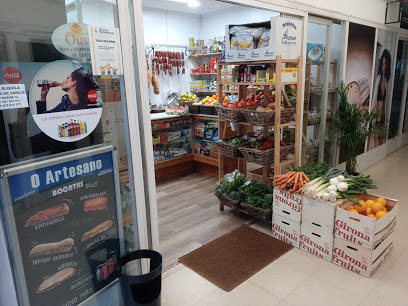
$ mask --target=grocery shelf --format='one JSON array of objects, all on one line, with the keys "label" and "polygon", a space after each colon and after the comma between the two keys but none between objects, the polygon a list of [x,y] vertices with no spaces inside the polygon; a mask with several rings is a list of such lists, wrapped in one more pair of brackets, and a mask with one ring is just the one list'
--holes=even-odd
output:
[{"label": "grocery shelf", "polygon": [[189,161],[192,161],[193,159],[193,154],[188,154],[182,156],[159,162],[158,162],[154,164],[155,170],[164,168],[172,166]]},{"label": "grocery shelf", "polygon": [[[219,91],[215,90],[193,90],[190,92],[195,93],[216,93]],[[238,93],[238,91],[223,91],[223,93]]]},{"label": "grocery shelf", "polygon": [[292,126],[296,125],[296,121],[290,121],[292,122],[283,123],[279,125],[279,127],[283,127]]},{"label": "grocery shelf", "polygon": [[204,163],[215,166],[219,167],[219,160],[215,158],[210,157],[201,155],[199,154],[193,154],[193,160],[196,161]]},{"label": "grocery shelf", "polygon": [[216,71],[215,73],[190,73],[190,75],[217,75]]},{"label": "grocery shelf", "polygon": [[157,145],[164,144],[168,144],[182,142],[190,142],[191,140],[192,139],[188,139],[184,138],[186,139],[175,140],[163,142],[161,142],[157,144],[153,144],[154,146]]},{"label": "grocery shelf", "polygon": [[[269,61],[253,61],[235,62],[229,62],[219,63],[217,64],[224,65],[251,65],[270,64],[276,64],[276,60],[271,60]],[[296,60],[281,60],[282,63],[290,63],[297,64],[298,62],[297,58]]]},{"label": "grocery shelf", "polygon": [[182,128],[187,126],[191,126],[191,123],[188,123],[186,124],[171,126],[167,128],[159,128],[153,129],[152,127],[152,132],[158,131],[162,131],[170,129],[173,129]]},{"label": "grocery shelf", "polygon": [[214,56],[218,56],[223,54],[220,52],[216,52],[218,53],[212,53],[200,54],[196,54],[190,56],[192,57],[201,57]]}]

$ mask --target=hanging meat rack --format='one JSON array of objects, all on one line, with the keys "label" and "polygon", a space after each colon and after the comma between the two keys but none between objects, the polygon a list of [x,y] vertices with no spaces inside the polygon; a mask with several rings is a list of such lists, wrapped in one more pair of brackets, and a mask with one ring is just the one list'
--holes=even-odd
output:
[{"label": "hanging meat rack", "polygon": [[153,44],[146,48],[147,56],[151,56],[152,63],[156,66],[158,74],[162,73],[171,77],[174,75],[185,74],[185,58],[187,58],[187,47],[180,45],[157,44]]}]

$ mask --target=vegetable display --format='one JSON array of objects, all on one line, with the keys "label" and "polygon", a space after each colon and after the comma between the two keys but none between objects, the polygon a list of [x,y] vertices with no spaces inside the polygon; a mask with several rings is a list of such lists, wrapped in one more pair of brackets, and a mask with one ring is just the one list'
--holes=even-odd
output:
[{"label": "vegetable display", "polygon": [[272,206],[273,200],[273,188],[259,183],[255,181],[248,181],[239,188],[240,200],[246,204],[261,208],[265,210],[269,210]]},{"label": "vegetable display", "polygon": [[290,171],[290,172],[280,175],[276,175],[274,180],[274,184],[277,190],[278,189],[286,189],[290,188],[287,193],[293,193],[291,192],[299,193],[302,191],[304,184],[310,181],[308,177],[302,172],[296,172]]},{"label": "vegetable display", "polygon": [[355,176],[350,175],[345,171],[332,168],[323,175],[306,184],[303,190],[307,196],[314,198],[320,198],[326,201],[335,202],[340,198],[347,199],[351,201],[358,206],[361,206],[361,204],[352,199],[362,193],[366,193],[366,189],[374,189],[378,188],[374,184],[370,176],[366,176],[362,174]]},{"label": "vegetable display", "polygon": [[239,200],[240,194],[239,196],[238,190],[245,182],[246,181],[246,177],[241,173],[237,170],[234,171],[225,175],[218,186],[216,187],[215,194],[218,195],[224,194],[225,195],[229,198],[233,200]]},{"label": "vegetable display", "polygon": [[298,167],[293,171],[298,172],[304,172],[307,177],[311,180],[313,180],[324,175],[324,174],[328,172],[329,168],[328,164],[324,163],[315,163],[313,164],[308,164]]}]

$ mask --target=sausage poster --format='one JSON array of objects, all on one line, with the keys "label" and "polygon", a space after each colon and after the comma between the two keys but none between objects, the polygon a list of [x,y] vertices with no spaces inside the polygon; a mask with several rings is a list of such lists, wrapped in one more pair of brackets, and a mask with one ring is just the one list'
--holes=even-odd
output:
[{"label": "sausage poster", "polygon": [[[12,175],[13,171],[3,173],[10,173],[7,178],[9,199],[8,210],[10,214],[9,223],[11,230],[15,232],[18,243],[14,243],[14,248],[20,247],[16,254],[15,263],[20,264],[26,292],[22,294],[30,305],[68,305],[72,306],[79,304],[118,279],[116,264],[121,255],[119,232],[120,219],[118,221],[113,151],[92,155],[86,154],[84,158],[79,158],[60,163],[63,158],[43,160],[44,167],[34,166],[34,170]],[[32,164],[28,164],[28,170],[32,169]]]}]

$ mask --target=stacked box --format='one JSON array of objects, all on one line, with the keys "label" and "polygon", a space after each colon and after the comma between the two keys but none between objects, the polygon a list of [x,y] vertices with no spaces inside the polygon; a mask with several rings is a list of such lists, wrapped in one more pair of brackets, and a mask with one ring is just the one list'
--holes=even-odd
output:
[{"label": "stacked box", "polygon": [[[386,198],[388,214],[383,217],[379,220],[350,212],[345,209],[347,204],[337,207],[336,214],[334,236],[333,263],[367,277],[371,277],[392,253],[393,248],[392,241],[392,234],[396,225],[396,218],[398,211],[398,201],[393,199]],[[359,197],[364,200],[371,200],[375,201],[379,196],[368,194],[363,194]]]},{"label": "stacked box", "polygon": [[303,197],[302,218],[301,226],[300,249],[303,250],[328,261],[332,261],[332,255],[334,239],[333,234],[337,203],[332,203],[318,199],[313,199],[306,196]]},{"label": "stacked box", "polygon": [[284,189],[279,190],[274,188],[273,212],[272,221],[272,236],[283,241],[291,244],[294,246],[299,247],[300,239],[300,229],[302,210],[303,195],[294,193],[290,194]]}]

